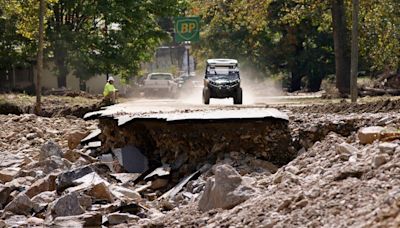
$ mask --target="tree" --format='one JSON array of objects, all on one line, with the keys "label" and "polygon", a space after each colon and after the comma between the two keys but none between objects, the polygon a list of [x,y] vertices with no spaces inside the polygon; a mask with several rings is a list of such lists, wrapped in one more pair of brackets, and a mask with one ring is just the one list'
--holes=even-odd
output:
[{"label": "tree", "polygon": [[[36,43],[31,40],[30,38],[26,37],[20,33],[19,21],[19,17],[11,12],[17,11],[23,9],[17,7],[12,10],[12,6],[8,5],[5,0],[0,0],[0,69],[10,69],[10,67],[23,66],[29,65],[35,57],[36,53]],[[37,13],[36,16],[37,19]]]},{"label": "tree", "polygon": [[41,85],[41,79],[43,72],[43,56],[44,36],[44,26],[45,6],[45,0],[40,0],[39,15],[38,14],[39,20],[39,33],[38,31],[39,37],[38,47],[37,60],[37,72],[36,93],[36,100],[35,111],[38,116],[41,112],[41,92],[42,94]]},{"label": "tree", "polygon": [[[122,0],[103,0],[93,1],[71,0],[48,0],[48,12],[46,16],[46,29],[47,39],[45,53],[48,59],[54,60],[56,66],[55,71],[58,77],[58,87],[66,86],[66,77],[68,73],[74,71],[81,79],[86,79],[96,74],[109,73],[126,78],[136,74],[142,62],[150,59],[154,50],[159,44],[161,40],[168,37],[168,33],[160,29],[157,22],[159,17],[170,17],[178,14],[185,5],[185,1],[177,0],[142,0],[138,1]],[[2,8],[8,14],[7,19],[15,18],[15,25],[18,34],[31,42],[36,44],[37,34],[36,29],[38,24],[37,15],[32,13],[33,9],[38,9],[38,1],[32,0],[2,0]]]},{"label": "tree", "polygon": [[[269,0],[265,1],[243,1],[239,0],[227,1],[194,1],[192,6],[198,11],[204,22],[205,30],[202,35],[203,39],[199,53],[208,57],[229,57],[241,59],[241,63],[255,67],[264,74],[271,72],[290,72],[290,90],[295,91],[301,89],[303,76],[308,78],[308,89],[315,91],[319,89],[322,78],[331,72],[333,61],[332,48],[333,50],[331,30],[326,29],[327,20],[321,20],[326,14],[324,10],[315,9],[315,4],[302,3],[294,0],[286,1]],[[326,7],[322,4],[321,8]]]},{"label": "tree", "polygon": [[346,18],[344,0],[331,0],[332,21],[333,33],[335,52],[335,59],[336,81],[336,86],[341,94],[348,94],[350,91],[350,48],[349,35],[348,30],[346,26]]},{"label": "tree", "polygon": [[183,2],[175,0],[164,1],[158,0],[145,1],[113,0],[102,0],[93,2],[61,0],[51,6],[54,15],[49,21],[48,32],[52,50],[59,75],[59,86],[65,86],[67,73],[73,68],[79,77],[85,79],[94,74],[109,73],[118,75],[127,78],[137,73],[140,67],[140,63],[151,58],[154,48],[159,44],[161,40],[167,37],[167,33],[159,28],[157,22],[158,18],[177,14]]}]

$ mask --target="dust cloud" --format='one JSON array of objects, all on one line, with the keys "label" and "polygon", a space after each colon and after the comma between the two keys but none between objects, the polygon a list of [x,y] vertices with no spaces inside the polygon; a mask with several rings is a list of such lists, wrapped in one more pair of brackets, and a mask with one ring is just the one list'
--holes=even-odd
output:
[{"label": "dust cloud", "polygon": [[[243,90],[243,105],[253,105],[258,103],[261,101],[264,103],[273,98],[279,96],[283,96],[284,94],[281,83],[267,78],[257,77],[257,73],[253,73],[256,71],[250,70],[242,70],[241,73],[241,86]],[[186,85],[186,88],[182,89],[178,98],[180,102],[187,104],[193,104],[198,105],[202,104],[202,99],[203,79],[202,75],[198,75],[196,78],[191,81],[186,82],[189,83],[193,83],[190,85]],[[233,98],[227,98],[225,99],[211,99],[210,104],[213,105],[233,105]]]}]

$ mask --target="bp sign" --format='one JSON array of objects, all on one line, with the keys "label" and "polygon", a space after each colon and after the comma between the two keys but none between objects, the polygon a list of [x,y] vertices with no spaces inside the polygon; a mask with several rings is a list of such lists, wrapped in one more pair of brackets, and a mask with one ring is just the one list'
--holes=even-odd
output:
[{"label": "bp sign", "polygon": [[195,42],[199,41],[199,36],[200,26],[199,21],[200,21],[199,17],[179,17],[175,18],[175,41],[179,43],[179,42],[183,42],[188,41]]}]

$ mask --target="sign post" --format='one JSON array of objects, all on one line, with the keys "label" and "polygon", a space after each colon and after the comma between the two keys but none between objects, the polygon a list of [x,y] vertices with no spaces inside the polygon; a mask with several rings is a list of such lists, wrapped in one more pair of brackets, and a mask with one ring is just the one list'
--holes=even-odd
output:
[{"label": "sign post", "polygon": [[[178,43],[183,43],[188,44],[191,42],[198,42],[200,37],[199,33],[200,29],[200,18],[198,17],[176,17],[175,20],[175,41]],[[187,56],[187,68],[188,76],[190,76],[190,55],[189,49],[190,51],[190,46],[186,44]]]}]

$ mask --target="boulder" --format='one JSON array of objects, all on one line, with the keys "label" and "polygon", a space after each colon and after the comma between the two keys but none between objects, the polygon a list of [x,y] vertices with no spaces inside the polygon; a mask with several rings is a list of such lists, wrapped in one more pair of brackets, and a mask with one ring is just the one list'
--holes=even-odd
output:
[{"label": "boulder", "polygon": [[374,156],[372,160],[372,165],[374,168],[378,168],[380,166],[384,164],[390,159],[388,155],[386,154],[379,154],[375,156]]},{"label": "boulder", "polygon": [[207,211],[215,208],[230,209],[243,202],[255,194],[255,190],[251,187],[244,184],[241,177],[235,169],[228,165],[224,164],[225,165],[219,165],[214,168],[215,177],[211,177],[207,179],[207,181],[204,192],[201,196],[198,207],[202,211]]},{"label": "boulder", "polygon": [[117,198],[123,200],[133,201],[137,201],[141,199],[141,195],[136,191],[134,191],[124,187],[113,185],[112,184],[109,188],[112,194]]},{"label": "boulder", "polygon": [[94,172],[94,171],[91,167],[87,166],[83,166],[85,167],[80,167],[76,169],[69,171],[63,173],[58,176],[56,180],[56,186],[57,192],[61,193],[63,191],[67,188],[72,187],[77,185],[74,181],[90,173]]},{"label": "boulder", "polygon": [[47,159],[52,156],[62,157],[63,154],[62,151],[61,147],[56,143],[54,141],[50,140],[51,141],[47,141],[41,148],[39,156],[39,160],[42,161],[46,160]]},{"label": "boulder", "polygon": [[34,204],[34,210],[35,212],[39,212],[46,208],[46,207],[58,197],[55,191],[44,191],[46,192],[42,192],[35,196],[31,199]]},{"label": "boulder", "polygon": [[5,221],[1,220],[0,221],[0,228],[4,228],[8,226],[7,225]]},{"label": "boulder", "polygon": [[72,162],[76,162],[81,156],[81,154],[74,150],[69,150],[63,154],[63,157],[69,161]]},{"label": "boulder", "polygon": [[154,180],[151,183],[151,184],[150,188],[154,189],[154,190],[162,188],[167,186],[169,182],[168,179],[160,178],[158,178]]},{"label": "boulder", "polygon": [[59,217],[55,218],[52,224],[53,227],[101,227],[102,223],[102,216],[100,213],[92,212],[87,212],[87,213],[79,215],[71,216],[67,216]]},{"label": "boulder", "polygon": [[48,174],[56,170],[61,171],[69,169],[71,167],[71,163],[65,159],[62,158],[57,156],[53,156],[49,157],[45,160],[40,161],[32,164],[27,167],[28,168],[34,168],[41,167],[43,172],[47,174]]},{"label": "boulder", "polygon": [[49,191],[53,191],[56,189],[56,185],[55,181],[57,177],[57,175],[52,174],[38,180],[31,186],[26,190],[25,194],[30,198],[31,198],[42,192]]},{"label": "boulder", "polygon": [[80,144],[81,140],[85,138],[85,137],[89,135],[89,132],[80,130],[76,130],[71,132],[67,134],[68,146],[70,150],[74,149]]},{"label": "boulder", "polygon": [[358,151],[358,149],[351,145],[345,142],[344,142],[340,144],[337,144],[336,146],[336,150],[338,154],[342,154],[349,155],[356,154]]},{"label": "boulder", "polygon": [[0,170],[0,182],[5,183],[13,180],[19,173],[21,169],[19,168],[15,168],[9,167],[11,168],[7,168]]},{"label": "boulder", "polygon": [[375,141],[376,140],[381,138],[381,134],[385,129],[385,128],[378,126],[373,126],[369,127],[361,128],[358,132],[358,138],[361,144],[369,144]]},{"label": "boulder", "polygon": [[44,219],[39,218],[35,217],[31,217],[26,220],[28,227],[38,227],[43,226],[44,222]]},{"label": "boulder", "polygon": [[39,204],[47,204],[53,202],[57,197],[57,195],[55,191],[46,191],[38,194],[31,199],[32,201],[33,202]]},{"label": "boulder", "polygon": [[68,194],[67,194],[63,196],[58,199],[50,206],[50,210],[53,217],[55,218],[57,217],[70,216],[83,214],[85,211],[81,204],[80,200],[79,199],[79,194],[75,192],[72,193]]},{"label": "boulder", "polygon": [[[27,227],[27,217],[23,215],[13,215],[9,216],[6,216],[4,222],[5,226],[3,227]],[[2,227],[1,223],[0,222],[0,227]],[[2,221],[1,219],[0,221]]]},{"label": "boulder", "polygon": [[113,214],[109,214],[107,217],[109,225],[117,225],[123,223],[129,223],[133,221],[138,221],[140,218],[138,216],[127,213],[111,213]]},{"label": "boulder", "polygon": [[73,181],[74,187],[71,187],[65,190],[67,192],[83,191],[92,189],[95,185],[97,185],[101,183],[105,183],[106,186],[111,185],[101,177],[95,172],[93,172],[84,176]]},{"label": "boulder", "polygon": [[22,193],[18,194],[4,209],[5,213],[7,211],[11,212],[15,214],[22,215],[30,215],[32,210],[34,206],[34,204],[26,194]]},{"label": "boulder", "polygon": [[103,182],[93,186],[88,192],[88,195],[98,200],[104,200],[111,203],[114,202],[114,198],[109,189],[107,185]]},{"label": "boulder", "polygon": [[397,143],[393,143],[385,142],[384,143],[380,143],[379,145],[379,149],[381,153],[392,154],[393,154],[395,150],[399,145]]},{"label": "boulder", "polygon": [[30,186],[35,179],[35,178],[30,176],[26,176],[24,177],[20,177],[13,179],[13,180],[6,183],[5,182],[5,186],[12,187],[10,188],[17,189],[25,189]]},{"label": "boulder", "polygon": [[5,205],[9,203],[10,199],[10,195],[12,191],[12,188],[7,186],[0,186],[0,209],[2,209]]}]

